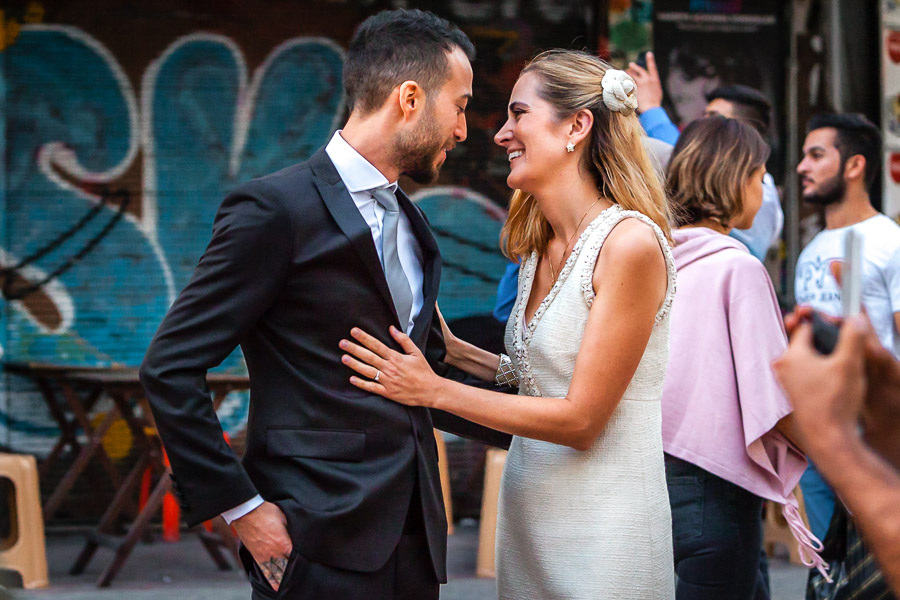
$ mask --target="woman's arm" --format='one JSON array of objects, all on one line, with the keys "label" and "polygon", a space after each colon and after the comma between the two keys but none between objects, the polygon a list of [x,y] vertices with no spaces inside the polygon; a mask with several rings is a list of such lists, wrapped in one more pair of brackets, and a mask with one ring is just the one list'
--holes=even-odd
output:
[{"label": "woman's arm", "polygon": [[361,330],[354,329],[353,336],[362,346],[344,339],[340,346],[348,352],[343,361],[364,377],[351,377],[353,385],[405,404],[441,409],[486,426],[513,434],[565,445],[582,450],[590,448],[607,423],[634,375],[654,327],[655,316],[665,296],[667,281],[665,261],[654,233],[643,223],[629,218],[616,227],[606,240],[594,271],[595,297],[584,333],[567,396],[562,398],[540,398],[508,395],[474,388],[439,378],[430,370],[416,347],[407,336],[392,327],[391,333],[408,354],[403,355],[388,348]]},{"label": "woman's arm", "polygon": [[482,349],[455,336],[450,330],[439,309],[436,304],[435,310],[439,319],[446,349],[445,363],[484,381],[493,381],[499,367],[500,356]]}]

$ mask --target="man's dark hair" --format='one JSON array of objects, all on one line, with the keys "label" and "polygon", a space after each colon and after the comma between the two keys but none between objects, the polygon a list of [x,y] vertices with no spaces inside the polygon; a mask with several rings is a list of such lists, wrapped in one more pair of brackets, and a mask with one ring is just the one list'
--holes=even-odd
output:
[{"label": "man's dark hair", "polygon": [[450,78],[450,68],[447,54],[458,46],[472,62],[476,50],[464,32],[448,21],[428,12],[415,9],[399,9],[379,12],[363,21],[350,41],[343,73],[343,81],[350,111],[357,109],[366,114],[378,109],[393,89],[405,81],[412,80],[421,85],[426,95],[438,90]]},{"label": "man's dark hair", "polygon": [[747,121],[752,125],[765,137],[770,126],[771,120],[771,104],[766,96],[756,89],[743,85],[736,84],[719,86],[706,95],[707,103],[720,98],[732,103],[735,108],[735,117]]},{"label": "man's dark hair", "polygon": [[860,113],[817,113],[808,122],[807,133],[817,129],[830,128],[836,129],[835,146],[839,152],[841,160],[841,174],[849,158],[856,155],[862,155],[865,160],[865,177],[866,187],[870,188],[877,178],[881,164],[881,147],[882,139],[880,129]]}]

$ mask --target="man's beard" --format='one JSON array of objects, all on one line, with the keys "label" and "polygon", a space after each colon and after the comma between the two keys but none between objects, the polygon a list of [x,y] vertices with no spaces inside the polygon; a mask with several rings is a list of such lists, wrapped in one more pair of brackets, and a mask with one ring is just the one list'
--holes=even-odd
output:
[{"label": "man's beard", "polygon": [[827,180],[815,191],[809,194],[803,194],[803,200],[815,205],[825,207],[839,202],[844,198],[846,191],[846,184],[842,176],[839,174]]},{"label": "man's beard", "polygon": [[414,181],[421,184],[433,183],[438,178],[439,170],[436,159],[445,146],[445,141],[442,137],[433,116],[433,111],[425,114],[418,130],[408,133],[399,133],[395,139],[394,156],[401,173],[408,176]]}]

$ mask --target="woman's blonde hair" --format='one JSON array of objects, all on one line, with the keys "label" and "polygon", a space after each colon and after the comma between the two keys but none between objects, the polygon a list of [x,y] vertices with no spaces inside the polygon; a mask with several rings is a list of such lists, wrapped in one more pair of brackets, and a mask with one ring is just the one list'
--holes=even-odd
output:
[{"label": "woman's blonde hair", "polygon": [[[594,179],[602,195],[626,210],[638,211],[653,220],[670,240],[670,214],[662,183],[643,145],[644,131],[634,113],[612,112],[604,103],[601,82],[610,65],[599,58],[584,52],[569,50],[551,50],[539,54],[527,64],[520,74],[533,73],[541,79],[538,95],[555,107],[558,119],[564,119],[582,110],[590,110],[594,120],[582,166]],[[552,235],[551,228],[533,196],[520,190],[515,190],[511,199],[508,218],[501,233],[501,246],[506,256],[513,260],[528,256],[533,251],[544,252]]]},{"label": "woman's blonde hair", "polygon": [[672,202],[675,221],[678,226],[693,224],[706,220],[712,220],[724,227],[730,227],[730,222],[743,211],[743,192],[746,181],[757,170],[765,164],[771,150],[758,131],[749,123],[720,116],[711,116],[691,122],[681,134],[673,152],[667,170],[667,189]]}]

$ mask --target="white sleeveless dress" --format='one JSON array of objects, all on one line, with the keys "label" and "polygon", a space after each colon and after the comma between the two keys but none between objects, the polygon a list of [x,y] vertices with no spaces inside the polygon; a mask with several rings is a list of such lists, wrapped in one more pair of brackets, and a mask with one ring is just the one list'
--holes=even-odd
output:
[{"label": "white sleeveless dress", "polygon": [[614,226],[626,218],[637,218],[652,226],[664,251],[668,275],[666,298],[637,371],[604,431],[588,451],[578,451],[566,446],[514,436],[502,477],[496,543],[497,584],[500,600],[658,600],[675,598],[671,519],[664,468],[661,429],[661,394],[668,357],[669,312],[675,288],[675,265],[662,231],[647,216],[613,206],[594,219],[580,236],[557,281],[528,324],[524,323],[525,307],[531,292],[538,254],[523,261],[516,304],[506,328],[506,345],[517,373],[522,396],[566,397],[593,298],[592,275],[602,244]]}]

